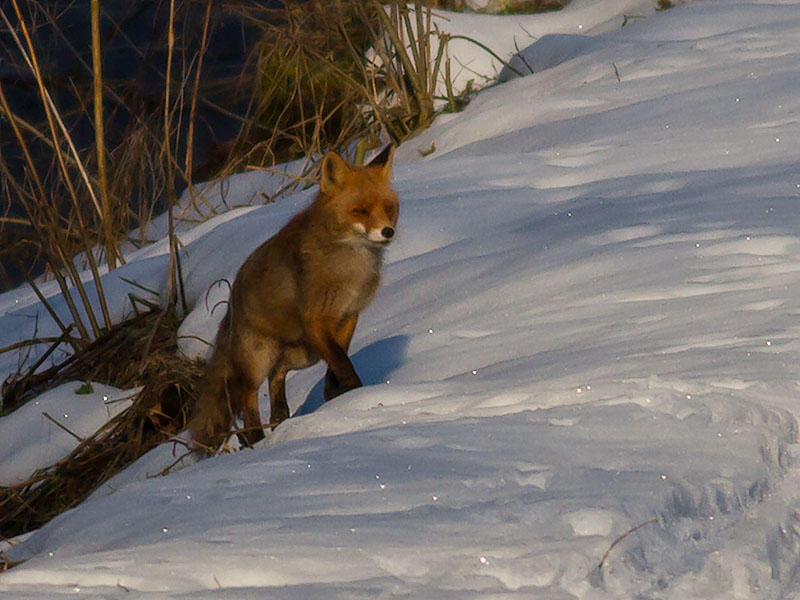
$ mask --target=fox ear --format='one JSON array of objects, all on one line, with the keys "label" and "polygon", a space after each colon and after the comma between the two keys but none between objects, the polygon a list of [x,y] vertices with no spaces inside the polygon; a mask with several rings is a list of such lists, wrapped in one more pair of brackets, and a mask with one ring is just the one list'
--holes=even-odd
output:
[{"label": "fox ear", "polygon": [[392,170],[392,163],[394,151],[394,144],[388,144],[385,148],[368,163],[367,167],[382,167],[381,172],[382,175],[388,182],[391,178]]},{"label": "fox ear", "polygon": [[333,152],[328,152],[324,157],[322,162],[321,169],[320,190],[324,193],[332,192],[343,187],[345,183],[346,177],[350,170],[344,160],[337,154]]}]

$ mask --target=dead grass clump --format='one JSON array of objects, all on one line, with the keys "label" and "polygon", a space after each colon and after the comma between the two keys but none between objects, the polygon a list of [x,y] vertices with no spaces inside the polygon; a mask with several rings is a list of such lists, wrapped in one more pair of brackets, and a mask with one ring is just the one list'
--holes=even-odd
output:
[{"label": "dead grass clump", "polygon": [[[255,57],[257,68],[252,98],[253,118],[244,121],[235,139],[218,147],[213,160],[203,166],[203,174],[225,174],[248,166],[264,166],[307,156],[320,156],[326,149],[355,152],[354,162],[359,165],[366,150],[381,145],[381,140],[391,139],[396,145],[428,127],[435,116],[434,100],[448,100],[451,108],[457,105],[450,83],[450,59],[447,47],[449,40],[458,38],[476,42],[464,36],[450,36],[439,29],[440,17],[421,2],[381,2],[374,0],[310,0],[305,2],[287,1],[279,17],[257,19],[263,32]],[[448,94],[444,99],[436,96],[437,85],[444,80]]]},{"label": "dead grass clump", "polygon": [[81,441],[71,453],[51,466],[38,470],[24,483],[0,489],[0,537],[12,537],[41,526],[62,512],[75,506],[101,485],[155,446],[166,441],[185,428],[195,395],[195,385],[202,372],[202,363],[178,357],[176,340],[177,320],[168,312],[159,311],[143,314],[114,328],[80,352],[65,361],[60,369],[55,368],[46,382],[37,380],[34,387],[20,379],[13,384],[22,396],[34,391],[38,392],[67,380],[99,381],[122,387],[143,386],[130,407],[116,416],[91,435]]},{"label": "dead grass clump", "polygon": [[[377,27],[377,17],[358,8],[365,0],[341,0],[334,2],[311,0],[300,2],[288,0],[281,9],[240,7],[243,20],[255,24],[261,31],[261,39],[252,52],[253,72],[248,74],[252,94],[247,115],[234,138],[214,145],[207,161],[196,170],[202,177],[225,175],[251,167],[271,166],[298,158],[318,155],[329,149],[342,149],[367,136],[377,138],[372,145],[377,146],[380,127],[369,111],[362,79],[361,55],[367,51],[371,40],[362,20],[362,13]],[[342,36],[342,26],[360,54],[354,57],[349,44]]]}]

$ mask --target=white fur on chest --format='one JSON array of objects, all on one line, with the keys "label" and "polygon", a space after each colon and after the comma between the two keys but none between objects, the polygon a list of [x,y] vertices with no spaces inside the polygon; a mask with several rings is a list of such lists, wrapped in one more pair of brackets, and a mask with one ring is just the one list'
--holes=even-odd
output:
[{"label": "white fur on chest", "polygon": [[333,278],[339,282],[333,291],[336,296],[336,303],[344,313],[354,313],[362,311],[373,297],[379,283],[382,260],[382,253],[361,244],[355,245],[349,245],[332,257],[329,263]]}]

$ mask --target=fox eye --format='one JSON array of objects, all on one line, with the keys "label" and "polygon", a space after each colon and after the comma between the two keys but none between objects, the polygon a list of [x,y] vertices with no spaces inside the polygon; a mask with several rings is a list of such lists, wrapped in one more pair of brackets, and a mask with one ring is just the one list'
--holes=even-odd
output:
[{"label": "fox eye", "polygon": [[389,204],[386,204],[384,208],[385,214],[386,212],[387,217],[392,218],[394,214],[394,206]]},{"label": "fox eye", "polygon": [[356,207],[351,210],[352,215],[363,216],[368,215],[369,211],[365,208],[361,207]]}]

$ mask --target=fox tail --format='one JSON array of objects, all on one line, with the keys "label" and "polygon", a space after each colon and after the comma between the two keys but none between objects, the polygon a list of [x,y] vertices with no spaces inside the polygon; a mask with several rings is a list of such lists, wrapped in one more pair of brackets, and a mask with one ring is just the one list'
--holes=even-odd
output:
[{"label": "fox tail", "polygon": [[[196,452],[201,455],[214,453],[225,440],[234,421],[234,416],[238,411],[231,403],[230,383],[233,369],[224,347],[227,328],[224,322],[219,333],[216,346],[199,386],[199,394],[189,424],[189,429]],[[228,314],[224,320],[228,321]]]}]

